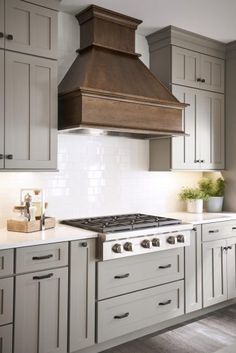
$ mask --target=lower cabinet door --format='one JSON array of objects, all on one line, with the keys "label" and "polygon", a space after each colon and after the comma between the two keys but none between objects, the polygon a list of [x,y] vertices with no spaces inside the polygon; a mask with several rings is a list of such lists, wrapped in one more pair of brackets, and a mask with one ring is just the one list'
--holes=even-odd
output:
[{"label": "lower cabinet door", "polygon": [[100,343],[135,331],[170,319],[184,314],[184,281],[178,281],[172,283],[132,293],[98,302],[97,307],[97,342]]},{"label": "lower cabinet door", "polygon": [[12,325],[8,325],[0,327],[0,353],[12,353],[12,336],[13,338],[12,331]]},{"label": "lower cabinet door", "polygon": [[227,254],[227,264],[228,292],[228,299],[231,299],[236,297],[236,238],[232,238],[227,240],[227,249],[228,247]]},{"label": "lower cabinet door", "polygon": [[202,262],[201,239],[201,225],[197,225],[193,230],[191,236],[191,241],[190,246],[185,247],[185,306],[186,314],[202,308]]},{"label": "lower cabinet door", "polygon": [[2,278],[4,279],[0,279],[0,325],[3,325],[8,324],[13,322],[13,278]]},{"label": "lower cabinet door", "polygon": [[94,344],[95,340],[95,247],[96,239],[91,239],[89,240],[75,241],[71,242],[70,271],[70,306],[69,310],[70,314],[69,351],[72,352],[79,350]]},{"label": "lower cabinet door", "polygon": [[203,306],[206,307],[216,304],[223,301],[227,300],[228,297],[227,292],[227,252],[225,249],[227,244],[225,240],[216,240],[218,241],[205,242],[202,249],[203,255]]},{"label": "lower cabinet door", "polygon": [[15,301],[15,321],[14,344],[14,353],[67,353],[67,312],[68,290],[68,268],[60,268],[62,269],[51,270],[32,273],[25,275],[16,276]]}]

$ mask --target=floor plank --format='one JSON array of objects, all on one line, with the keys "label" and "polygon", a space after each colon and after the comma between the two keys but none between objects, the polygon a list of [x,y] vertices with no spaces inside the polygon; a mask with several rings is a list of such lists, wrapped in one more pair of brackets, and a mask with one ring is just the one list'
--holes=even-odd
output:
[{"label": "floor plank", "polygon": [[206,316],[199,320],[155,336],[138,339],[115,348],[103,352],[106,353],[232,353],[236,353],[236,305],[223,309]]}]

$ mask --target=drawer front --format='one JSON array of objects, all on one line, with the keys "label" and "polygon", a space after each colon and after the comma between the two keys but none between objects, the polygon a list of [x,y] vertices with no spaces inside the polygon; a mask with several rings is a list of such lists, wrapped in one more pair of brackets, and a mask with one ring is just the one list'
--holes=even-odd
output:
[{"label": "drawer front", "polygon": [[178,316],[184,314],[184,282],[181,281],[176,282],[153,288],[144,290],[99,302],[97,305],[98,323],[97,340],[98,343],[106,341],[132,332],[170,319]]},{"label": "drawer front", "polygon": [[3,278],[5,279],[0,279],[0,325],[4,325],[13,322],[13,278]]},{"label": "drawer front", "polygon": [[13,274],[14,253],[13,249],[12,248],[11,250],[1,250],[0,253],[0,277],[3,277],[8,276]]},{"label": "drawer front", "polygon": [[184,248],[178,248],[171,250],[155,253],[127,258],[102,262],[98,262],[98,291],[97,293],[98,299],[103,299],[131,292],[137,290],[166,283],[184,278]]},{"label": "drawer front", "polygon": [[13,330],[12,325],[8,325],[6,326],[0,327],[0,352],[3,353],[12,353],[12,334]]},{"label": "drawer front", "polygon": [[46,269],[59,267],[68,265],[68,243],[59,243],[28,247],[16,249],[16,273],[20,273],[37,271]]},{"label": "drawer front", "polygon": [[[230,221],[227,221],[223,222],[217,222],[205,224],[202,225],[202,240],[205,241],[211,241],[220,239],[224,239],[233,236],[234,234],[232,234],[232,222]],[[236,235],[236,227],[235,229],[235,233]],[[235,228],[236,226],[236,221],[235,223]]]}]

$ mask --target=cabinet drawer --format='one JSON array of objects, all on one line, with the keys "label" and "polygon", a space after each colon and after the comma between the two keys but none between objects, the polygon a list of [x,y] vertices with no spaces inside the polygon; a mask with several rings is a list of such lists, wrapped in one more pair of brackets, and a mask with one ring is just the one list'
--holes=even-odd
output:
[{"label": "cabinet drawer", "polygon": [[0,325],[10,324],[13,320],[13,276],[12,278],[8,278],[0,279]]},{"label": "cabinet drawer", "polygon": [[[217,222],[205,224],[202,225],[202,240],[205,241],[209,241],[227,238],[233,236],[232,231],[232,226],[230,221],[225,221],[227,222]],[[235,223],[235,228],[236,226],[236,221]]]},{"label": "cabinet drawer", "polygon": [[180,248],[171,250],[155,253],[122,259],[102,262],[98,262],[98,299],[103,299],[123,294],[148,287],[154,286],[181,279],[184,277],[184,262],[183,255],[184,251],[183,248]]},{"label": "cabinet drawer", "polygon": [[0,336],[1,348],[0,352],[3,353],[12,353],[12,332],[13,330],[12,325],[8,325],[6,326],[0,327]]},{"label": "cabinet drawer", "polygon": [[184,285],[183,281],[176,282],[153,288],[144,290],[99,302],[97,305],[98,322],[97,341],[98,343],[106,341],[129,333],[164,321],[178,316],[184,314]]},{"label": "cabinet drawer", "polygon": [[48,244],[44,245],[20,248],[16,250],[16,273],[31,272],[51,268],[59,267],[68,265],[68,243],[64,243]]},{"label": "cabinet drawer", "polygon": [[4,250],[0,251],[0,277],[3,277],[8,276],[13,274],[13,267],[14,257],[14,253],[13,249],[9,250]]}]

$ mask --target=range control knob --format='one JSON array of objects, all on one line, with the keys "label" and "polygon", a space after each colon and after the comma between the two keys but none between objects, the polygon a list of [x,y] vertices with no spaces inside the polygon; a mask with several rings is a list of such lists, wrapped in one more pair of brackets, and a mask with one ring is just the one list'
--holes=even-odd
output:
[{"label": "range control knob", "polygon": [[151,244],[150,245],[150,240],[146,239],[144,239],[141,244],[142,247],[145,248],[150,248]]},{"label": "range control knob", "polygon": [[121,253],[122,251],[121,244],[116,243],[116,244],[113,245],[112,250],[113,252],[117,253]]},{"label": "range control knob", "polygon": [[133,246],[131,242],[126,242],[123,246],[124,250],[127,251],[133,251]]},{"label": "range control knob", "polygon": [[167,242],[172,245],[173,244],[175,244],[175,237],[174,236],[170,236],[167,238]]},{"label": "range control knob", "polygon": [[157,238],[153,238],[152,241],[152,245],[155,247],[160,247],[160,240]]},{"label": "range control knob", "polygon": [[177,236],[177,242],[180,243],[184,243],[185,241],[184,235],[180,234]]}]

